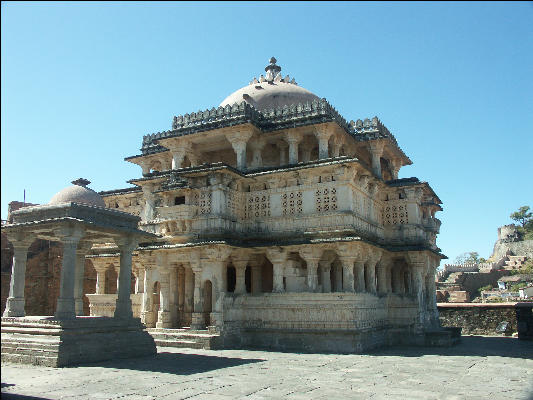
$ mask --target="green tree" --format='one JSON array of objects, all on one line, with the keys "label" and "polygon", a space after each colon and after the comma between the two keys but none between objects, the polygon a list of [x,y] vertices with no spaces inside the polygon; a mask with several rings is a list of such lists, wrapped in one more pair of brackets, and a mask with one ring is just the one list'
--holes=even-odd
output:
[{"label": "green tree", "polygon": [[455,263],[458,264],[462,264],[479,263],[480,261],[479,255],[478,252],[466,252],[461,254],[455,258]]},{"label": "green tree", "polygon": [[514,212],[510,215],[510,218],[517,222],[521,224],[523,228],[526,228],[526,225],[530,226],[533,221],[532,216],[533,218],[533,213],[529,212],[530,208],[529,206],[521,206],[518,211]]}]

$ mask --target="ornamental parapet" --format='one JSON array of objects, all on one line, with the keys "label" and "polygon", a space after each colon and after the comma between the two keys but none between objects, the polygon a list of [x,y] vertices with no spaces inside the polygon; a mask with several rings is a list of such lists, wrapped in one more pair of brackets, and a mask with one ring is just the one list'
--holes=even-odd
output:
[{"label": "ornamental parapet", "polygon": [[302,103],[260,111],[245,101],[239,104],[228,105],[173,117],[172,129],[143,136],[142,150],[142,156],[168,150],[157,143],[158,140],[178,136],[183,136],[200,132],[249,123],[258,128],[263,132],[267,132],[327,122],[335,122],[345,131],[359,141],[364,141],[380,139],[389,139],[407,160],[408,159],[400,148],[395,138],[377,117],[349,122],[323,97],[322,99],[310,102]]}]

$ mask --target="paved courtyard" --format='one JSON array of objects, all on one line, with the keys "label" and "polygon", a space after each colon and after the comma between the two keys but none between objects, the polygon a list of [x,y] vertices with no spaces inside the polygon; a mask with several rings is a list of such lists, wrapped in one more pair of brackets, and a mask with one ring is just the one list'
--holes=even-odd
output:
[{"label": "paved courtyard", "polygon": [[59,369],[3,363],[1,373],[2,399],[264,399],[474,399],[533,399],[533,343],[510,338],[488,337],[463,337],[462,343],[452,348],[438,348],[394,347],[362,355],[304,354],[240,350],[215,351],[184,349],[160,349],[156,357],[109,361],[77,367]]}]

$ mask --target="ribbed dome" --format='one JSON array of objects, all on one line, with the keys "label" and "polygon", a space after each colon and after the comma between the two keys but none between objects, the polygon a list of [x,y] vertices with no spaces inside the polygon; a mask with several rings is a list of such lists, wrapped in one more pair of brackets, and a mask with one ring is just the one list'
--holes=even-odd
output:
[{"label": "ribbed dome", "polygon": [[81,178],[72,182],[73,186],[66,187],[54,195],[48,204],[56,204],[73,202],[83,204],[101,207],[106,207],[104,200],[98,193],[86,187],[91,182],[85,179]]},{"label": "ribbed dome", "polygon": [[291,82],[288,76],[282,79],[281,72],[281,68],[276,63],[276,59],[272,57],[269,65],[265,68],[266,78],[261,75],[259,79],[254,78],[250,84],[236,91],[223,100],[220,106],[239,104],[245,101],[259,110],[264,110],[301,103],[310,102],[321,99],[311,92],[297,85],[293,78]]}]

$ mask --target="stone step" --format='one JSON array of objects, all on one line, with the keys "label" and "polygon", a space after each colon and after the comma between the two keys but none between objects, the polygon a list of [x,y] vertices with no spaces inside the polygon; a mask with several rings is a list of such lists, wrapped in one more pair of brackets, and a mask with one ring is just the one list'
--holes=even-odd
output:
[{"label": "stone step", "polygon": [[187,348],[196,349],[209,349],[209,343],[204,343],[196,341],[188,340],[168,340],[154,339],[156,346],[161,347]]},{"label": "stone step", "polygon": [[208,349],[212,348],[212,341],[219,337],[221,335],[214,333],[212,333],[208,330],[193,330],[185,328],[150,328],[145,330],[154,338],[157,347],[173,347],[199,349]]}]

